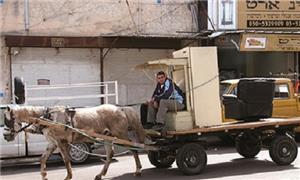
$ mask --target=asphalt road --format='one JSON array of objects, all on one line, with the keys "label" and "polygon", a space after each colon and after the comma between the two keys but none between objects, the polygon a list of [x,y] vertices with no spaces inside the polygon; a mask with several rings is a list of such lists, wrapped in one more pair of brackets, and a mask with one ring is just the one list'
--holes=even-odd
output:
[{"label": "asphalt road", "polygon": [[[245,159],[236,153],[235,149],[230,147],[224,147],[217,149],[211,149],[207,151],[208,155],[208,164],[205,170],[202,174],[194,176],[183,176],[174,162],[172,168],[166,169],[155,169],[149,162],[146,154],[140,155],[143,167],[143,173],[142,177],[134,177],[133,174],[135,167],[134,161],[132,156],[117,157],[110,167],[107,174],[103,179],[109,179],[136,180],[141,179],[145,180],[154,179],[179,180],[184,179],[190,180],[203,179],[244,179],[249,180],[253,179],[274,180],[300,180],[300,155],[297,158],[292,165],[286,166],[279,166],[273,163],[270,158],[267,150],[261,151],[255,159]],[[1,167],[1,179],[10,180],[33,180],[40,179],[39,168],[39,164],[22,165],[7,167]],[[92,180],[96,174],[100,172],[103,162],[93,158],[89,162],[82,165],[73,165],[73,180]],[[49,180],[57,180],[64,179],[66,173],[62,162],[54,162],[48,164],[48,176]],[[300,144],[298,144],[298,151],[300,152]]]}]

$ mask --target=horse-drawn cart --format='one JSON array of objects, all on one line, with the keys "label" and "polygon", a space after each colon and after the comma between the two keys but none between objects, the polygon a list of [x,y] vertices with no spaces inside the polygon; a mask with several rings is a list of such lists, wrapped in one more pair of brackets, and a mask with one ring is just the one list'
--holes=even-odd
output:
[{"label": "horse-drawn cart", "polygon": [[33,118],[30,123],[34,123],[65,131],[67,129],[85,136],[98,143],[107,143],[124,146],[130,149],[140,150],[144,150],[148,152],[148,157],[151,164],[158,168],[169,168],[175,161],[178,167],[185,175],[193,175],[201,173],[207,165],[207,155],[205,151],[209,146],[208,137],[218,137],[223,134],[227,134],[235,138],[236,149],[239,154],[246,158],[253,158],[260,152],[261,148],[265,148],[269,150],[270,157],[277,165],[289,165],[297,158],[298,148],[293,138],[293,129],[300,125],[300,118],[286,119],[266,119],[255,122],[236,122],[224,123],[224,124],[178,131],[168,131],[163,135],[157,132],[147,131],[152,138],[153,142],[151,146],[113,137],[77,129],[67,125],[53,122],[43,118]]},{"label": "horse-drawn cart", "polygon": [[[237,89],[237,96],[227,95],[220,98],[219,89],[219,81],[217,61],[217,52],[215,47],[188,47],[173,53],[174,58],[151,61],[137,67],[143,70],[157,68],[165,70],[173,80],[185,93],[185,109],[181,111],[167,112],[165,119],[165,127],[162,132],[147,130],[152,142],[148,145],[127,140],[128,129],[135,130],[140,143],[145,140],[145,133],[134,110],[108,105],[72,111],[66,109],[60,110],[52,114],[53,118],[46,118],[50,114],[42,108],[37,114],[32,109],[26,113],[19,112],[19,117],[12,110],[7,112],[6,126],[10,128],[12,134],[16,134],[15,128],[17,119],[22,122],[26,119],[26,123],[47,127],[44,131],[50,133],[49,137],[54,138],[56,143],[48,148],[41,162],[41,176],[46,179],[45,164],[47,159],[51,153],[51,148],[56,148],[56,144],[61,145],[62,153],[68,144],[72,143],[78,133],[92,141],[107,145],[106,150],[107,160],[100,174],[94,178],[98,180],[106,173],[113,153],[111,148],[114,144],[128,147],[134,154],[136,165],[136,175],[141,175],[141,166],[136,150],[147,150],[150,163],[159,168],[166,168],[171,166],[175,160],[179,169],[186,175],[192,175],[200,173],[205,167],[207,163],[207,156],[205,150],[209,145],[208,136],[215,136],[226,135],[234,138],[237,152],[245,158],[253,158],[260,152],[261,148],[267,148],[273,161],[280,165],[290,165],[298,155],[298,147],[294,140],[294,128],[300,125],[300,117],[289,119],[272,119],[272,103],[274,94],[274,82],[270,79],[248,79],[240,80]],[[67,179],[71,179],[72,175],[69,163],[65,163],[68,170]],[[224,117],[237,120],[229,123],[221,123]],[[118,138],[112,134],[117,129]],[[37,117],[29,116],[30,112]],[[29,117],[24,119],[24,114]],[[60,120],[59,124],[56,120]]]},{"label": "horse-drawn cart", "polygon": [[159,151],[148,151],[148,158],[153,165],[159,168],[163,168],[170,167],[175,160],[178,167],[185,175],[192,175],[200,173],[205,168],[207,161],[207,156],[205,150],[209,146],[208,137],[211,136],[218,137],[225,134],[235,137],[235,144],[237,152],[242,156],[246,158],[253,158],[260,152],[261,148],[265,148],[269,150],[269,154],[273,161],[279,165],[288,165],[292,163],[297,156],[297,152],[298,148],[296,143],[293,138],[293,129],[300,125],[300,118],[296,118],[292,119],[267,119],[256,122],[237,122],[225,123],[225,124],[179,131],[169,131],[165,137],[159,137],[153,138],[156,142],[155,146],[159,147]]},{"label": "horse-drawn cart", "polygon": [[[141,144],[91,132],[82,131],[69,127],[72,131],[85,134],[86,136],[94,138],[95,141],[111,143],[147,151],[150,162],[155,166],[159,168],[164,168],[169,167],[176,161],[178,167],[184,174],[191,175],[200,173],[205,167],[207,163],[207,156],[205,150],[209,145],[207,136],[215,136],[226,135],[234,138],[236,146],[237,152],[245,158],[253,158],[260,152],[261,148],[267,148],[273,161],[280,165],[287,165],[293,162],[297,156],[297,146],[293,138],[293,129],[300,125],[300,118],[286,119],[274,119],[270,118],[272,113],[272,106],[274,87],[272,80],[256,79],[249,79],[241,80],[238,87],[238,93],[237,97],[229,96],[223,96],[223,105],[220,104],[218,69],[217,65],[216,48],[212,47],[200,47],[196,48],[186,48],[173,53],[174,59],[163,59],[149,62],[138,67],[143,69],[156,68],[162,69],[169,72],[170,77],[183,89],[186,95],[185,102],[186,108],[182,111],[172,112],[168,112],[166,116],[166,127],[162,133],[151,131],[147,131],[154,144],[149,145]],[[222,116],[237,119],[237,121],[226,123],[222,123]],[[221,109],[225,104],[225,114]]]},{"label": "horse-drawn cart", "polygon": [[[161,137],[152,137],[160,151],[149,151],[148,156],[151,163],[157,167],[169,167],[176,160],[177,165],[184,174],[191,175],[200,173],[206,165],[207,159],[205,148],[209,145],[207,136],[215,136],[219,137],[225,135],[233,138],[235,141],[237,152],[245,158],[253,158],[260,152],[261,148],[268,148],[273,161],[280,165],[287,165],[293,162],[297,155],[297,146],[293,138],[294,134],[293,129],[300,125],[300,118],[288,119],[268,119],[272,114],[272,103],[274,95],[274,82],[270,79],[264,79],[258,78],[241,80],[239,84],[237,96],[231,95],[226,95],[220,98],[217,55],[217,51],[216,47],[189,47],[173,52],[173,58],[169,59],[161,59],[153,61],[137,66],[136,69],[141,69],[145,72],[148,70],[165,70],[173,80],[185,93],[185,104],[186,108],[182,111],[172,112],[167,112],[166,119],[166,133]],[[222,123],[222,119],[225,118],[237,119],[229,123]]]}]

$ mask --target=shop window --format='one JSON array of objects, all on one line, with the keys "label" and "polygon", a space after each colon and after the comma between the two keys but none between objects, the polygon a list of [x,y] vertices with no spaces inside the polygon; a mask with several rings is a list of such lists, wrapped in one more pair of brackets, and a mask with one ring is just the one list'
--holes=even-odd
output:
[{"label": "shop window", "polygon": [[48,79],[38,79],[37,82],[38,85],[50,85],[50,80]]},{"label": "shop window", "polygon": [[289,90],[288,86],[289,88],[288,84],[277,84],[279,85],[275,85],[275,93],[274,98],[288,98],[289,96]]}]

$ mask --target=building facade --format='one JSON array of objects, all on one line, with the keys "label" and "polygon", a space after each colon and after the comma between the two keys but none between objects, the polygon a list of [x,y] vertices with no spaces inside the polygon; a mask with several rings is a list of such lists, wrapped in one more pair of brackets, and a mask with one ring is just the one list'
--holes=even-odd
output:
[{"label": "building facade", "polygon": [[[118,1],[104,0],[83,0],[79,1],[57,0],[40,1],[18,0],[5,0],[0,3],[1,21],[1,57],[0,65],[1,69],[0,98],[0,103],[4,104],[12,101],[13,78],[20,75],[28,85],[37,85],[39,79],[49,80],[50,84],[66,84],[117,80],[119,84],[120,104],[128,104],[142,102],[149,98],[154,87],[153,81],[149,80],[148,76],[154,78],[154,72],[149,72],[147,76],[143,72],[135,71],[134,67],[147,61],[170,56],[173,50],[181,47],[182,40],[189,32],[198,31],[197,11],[197,3],[187,0],[165,0],[161,1],[155,0],[122,0]],[[96,105],[97,102],[85,105]],[[70,94],[73,92],[64,92]]]}]

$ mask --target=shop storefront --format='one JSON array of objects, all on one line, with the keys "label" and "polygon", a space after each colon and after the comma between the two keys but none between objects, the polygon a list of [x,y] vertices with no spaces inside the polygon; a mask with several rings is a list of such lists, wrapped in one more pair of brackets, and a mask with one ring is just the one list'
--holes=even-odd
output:
[{"label": "shop storefront", "polygon": [[300,16],[299,18],[300,5],[297,1],[289,0],[276,0],[278,1],[263,0],[259,1],[255,0],[244,1],[232,0],[213,0],[208,4],[209,13],[212,23],[210,23],[211,29],[225,32],[214,39],[213,43],[219,47],[219,66],[221,70],[221,74],[225,79],[232,78],[260,76],[285,77],[297,80],[299,72],[300,33]]}]

